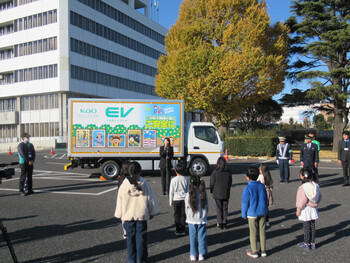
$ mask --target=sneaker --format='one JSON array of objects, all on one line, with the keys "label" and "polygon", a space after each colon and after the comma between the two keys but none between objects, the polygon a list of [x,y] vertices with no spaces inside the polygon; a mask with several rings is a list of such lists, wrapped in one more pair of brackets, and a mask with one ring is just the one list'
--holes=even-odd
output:
[{"label": "sneaker", "polygon": [[261,251],[261,257],[266,257],[267,255],[267,253],[265,251]]},{"label": "sneaker", "polygon": [[181,232],[177,231],[176,231],[173,233],[177,236],[180,236],[181,234]]},{"label": "sneaker", "polygon": [[192,255],[190,255],[190,260],[192,261],[196,261],[196,256]]},{"label": "sneaker", "polygon": [[186,232],[185,231],[181,231],[180,233],[179,231],[180,236],[185,236],[186,234]]},{"label": "sneaker", "polygon": [[204,261],[205,259],[203,254],[199,254],[199,256],[198,260],[200,261]]},{"label": "sneaker", "polygon": [[270,225],[269,221],[266,221],[265,224],[266,227],[269,227]]},{"label": "sneaker", "polygon": [[247,255],[253,258],[258,258],[258,256],[257,252],[253,252],[252,250],[247,250]]},{"label": "sneaker", "polygon": [[314,243],[312,243],[311,242],[310,247],[312,250],[316,249],[316,244]]},{"label": "sneaker", "polygon": [[309,244],[305,243],[306,242],[302,242],[298,244],[299,246],[300,247],[306,250],[310,250],[310,248]]},{"label": "sneaker", "polygon": [[19,192],[19,195],[22,196],[27,196],[28,194],[24,192]]},{"label": "sneaker", "polygon": [[30,190],[29,192],[28,190],[28,195],[32,195],[36,193],[32,190]]},{"label": "sneaker", "polygon": [[125,233],[123,236],[123,239],[127,239],[127,235]]}]

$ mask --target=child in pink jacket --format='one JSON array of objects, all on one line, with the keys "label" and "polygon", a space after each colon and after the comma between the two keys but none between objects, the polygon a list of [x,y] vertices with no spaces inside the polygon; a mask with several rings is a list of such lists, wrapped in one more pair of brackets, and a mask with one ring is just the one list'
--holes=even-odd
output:
[{"label": "child in pink jacket", "polygon": [[299,243],[298,245],[305,250],[316,249],[315,240],[316,229],[315,226],[315,220],[319,218],[317,207],[322,197],[319,186],[318,184],[314,182],[314,175],[310,169],[304,168],[300,170],[300,177],[302,181],[302,185],[298,189],[296,199],[296,214],[299,220],[303,222],[304,236],[304,242]]}]

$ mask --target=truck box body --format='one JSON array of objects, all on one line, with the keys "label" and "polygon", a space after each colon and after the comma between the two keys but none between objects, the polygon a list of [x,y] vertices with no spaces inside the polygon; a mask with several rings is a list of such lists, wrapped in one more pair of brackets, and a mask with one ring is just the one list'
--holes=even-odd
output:
[{"label": "truck box body", "polygon": [[106,157],[118,154],[127,157],[159,157],[159,146],[163,145],[163,141],[165,137],[170,137],[174,149],[174,157],[180,157],[184,155],[184,108],[183,101],[168,101],[164,100],[150,101],[117,100],[83,99],[70,99],[69,104],[68,155],[72,157]]}]

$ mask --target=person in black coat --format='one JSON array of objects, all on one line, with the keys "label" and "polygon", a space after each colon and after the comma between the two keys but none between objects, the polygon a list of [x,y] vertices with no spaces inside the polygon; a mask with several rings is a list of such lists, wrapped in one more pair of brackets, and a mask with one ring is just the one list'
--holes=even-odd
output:
[{"label": "person in black coat", "polygon": [[228,205],[229,200],[230,196],[230,192],[232,183],[232,174],[228,170],[226,161],[224,157],[218,157],[217,164],[215,169],[212,173],[210,179],[210,191],[212,194],[216,204],[217,222],[217,227],[222,229],[227,227]]},{"label": "person in black coat", "polygon": [[319,155],[318,146],[310,141],[313,139],[310,136],[306,135],[305,137],[305,141],[306,142],[301,145],[300,154],[300,159],[302,167],[302,168],[306,168],[311,169],[314,174],[317,167],[318,167],[319,159]]},{"label": "person in black coat", "polygon": [[344,139],[339,142],[338,151],[338,163],[342,165],[343,170],[344,182],[343,186],[348,186],[349,184],[350,164],[349,142],[349,133],[348,131],[344,131],[342,134],[343,138]]},{"label": "person in black coat", "polygon": [[161,175],[162,189],[163,194],[161,195],[165,196],[169,194],[169,190],[171,174],[172,163],[171,161],[174,155],[173,148],[171,145],[170,140],[169,138],[165,138],[164,141],[164,145],[160,147],[160,161],[159,166]]},{"label": "person in black coat", "polygon": [[[36,154],[35,149],[32,143],[30,143],[30,137],[31,137],[28,133],[24,133],[22,136],[22,141],[18,146],[19,165],[21,170],[21,173],[19,183],[19,193],[24,196],[34,194],[33,187],[33,182],[32,178],[33,174],[33,164],[35,160],[35,156]],[[25,184],[27,181],[28,192],[25,192]]]}]

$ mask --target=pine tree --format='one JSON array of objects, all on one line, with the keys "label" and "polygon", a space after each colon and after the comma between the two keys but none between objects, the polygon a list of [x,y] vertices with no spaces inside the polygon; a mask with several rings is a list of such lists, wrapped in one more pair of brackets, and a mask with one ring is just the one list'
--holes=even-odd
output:
[{"label": "pine tree", "polygon": [[311,87],[308,94],[311,98],[329,103],[331,109],[334,114],[334,129],[333,150],[337,151],[338,145],[342,132],[348,123],[349,108],[347,105],[350,71],[349,65],[350,37],[350,1],[346,0],[294,0],[292,6],[292,11],[295,15],[288,19],[286,23],[289,27],[293,36],[291,48],[292,53],[298,55],[298,59],[292,65],[294,70],[290,76],[297,80],[301,80],[305,79],[310,80]]}]

